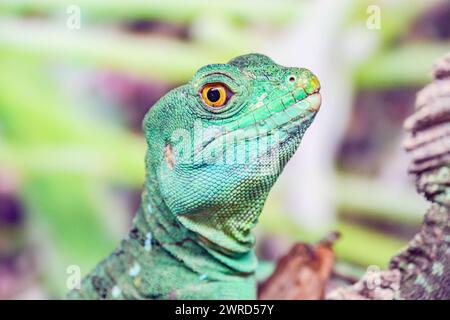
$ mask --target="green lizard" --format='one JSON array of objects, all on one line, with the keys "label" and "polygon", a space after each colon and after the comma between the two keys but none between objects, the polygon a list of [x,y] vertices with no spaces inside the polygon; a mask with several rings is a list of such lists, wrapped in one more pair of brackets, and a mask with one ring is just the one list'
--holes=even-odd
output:
[{"label": "green lizard", "polygon": [[258,54],[248,54],[233,59],[225,64],[212,64],[200,68],[189,83],[171,91],[158,101],[145,116],[143,127],[148,145],[146,157],[146,178],[140,206],[128,237],[121,242],[117,249],[82,280],[80,287],[69,292],[67,298],[74,299],[254,299],[256,295],[256,283],[254,275],[257,262],[253,249],[255,241],[252,229],[256,224],[269,192],[287,162],[295,152],[306,130],[314,118],[321,104],[319,80],[308,69],[284,67],[276,64],[268,57]]}]

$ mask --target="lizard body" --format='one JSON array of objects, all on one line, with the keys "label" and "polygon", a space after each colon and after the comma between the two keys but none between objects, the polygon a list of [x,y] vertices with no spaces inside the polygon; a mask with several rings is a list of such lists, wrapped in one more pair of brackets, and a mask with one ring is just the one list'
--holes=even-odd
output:
[{"label": "lizard body", "polygon": [[146,157],[146,178],[140,206],[128,236],[123,240],[115,251],[82,280],[81,288],[70,291],[67,297],[73,299],[253,299],[257,296],[254,273],[257,263],[253,248],[255,240],[251,231],[256,224],[267,196],[286,163],[295,152],[305,131],[313,120],[320,106],[320,83],[308,69],[284,67],[276,64],[268,57],[258,54],[248,54],[233,59],[225,64],[212,64],[200,68],[189,83],[170,91],[151,108],[145,117],[143,127],[148,146]]}]

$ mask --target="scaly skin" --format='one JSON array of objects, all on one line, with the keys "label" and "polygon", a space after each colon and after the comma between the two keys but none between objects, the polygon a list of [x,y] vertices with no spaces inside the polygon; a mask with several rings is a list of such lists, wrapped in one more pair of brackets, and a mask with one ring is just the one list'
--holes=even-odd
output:
[{"label": "scaly skin", "polygon": [[[146,160],[146,178],[141,204],[128,237],[122,241],[116,250],[82,280],[81,289],[69,291],[68,298],[101,299],[256,299],[255,270],[257,263],[253,248],[255,240],[251,230],[255,226],[269,192],[287,162],[295,152],[305,131],[313,120],[320,106],[319,81],[308,69],[280,67],[267,57],[259,54],[250,54],[235,58],[226,64],[213,64],[202,67],[189,83],[171,91],[158,101],[146,115],[143,126],[148,145]],[[225,105],[220,108],[208,108],[200,93],[206,83],[224,83],[232,93]]]}]

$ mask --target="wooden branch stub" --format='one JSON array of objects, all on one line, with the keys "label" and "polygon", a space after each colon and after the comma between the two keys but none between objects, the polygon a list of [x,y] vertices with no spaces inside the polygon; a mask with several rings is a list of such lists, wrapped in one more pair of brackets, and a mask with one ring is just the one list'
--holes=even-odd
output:
[{"label": "wooden branch stub", "polygon": [[312,245],[304,243],[297,243],[292,246],[288,253],[279,260],[274,272],[260,287],[258,294],[258,299],[263,300],[273,299],[278,300],[302,300],[323,299],[325,294],[325,289],[331,274],[335,259],[335,255],[331,247],[333,243],[338,237],[337,233],[333,233],[328,237],[320,242],[316,245]]}]

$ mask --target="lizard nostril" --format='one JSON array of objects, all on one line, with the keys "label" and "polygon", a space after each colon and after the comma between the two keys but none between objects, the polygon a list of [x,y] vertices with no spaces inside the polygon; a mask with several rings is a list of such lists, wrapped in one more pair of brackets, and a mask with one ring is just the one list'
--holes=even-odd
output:
[{"label": "lizard nostril", "polygon": [[292,75],[289,77],[289,81],[291,82],[295,82],[296,81],[296,77]]}]

